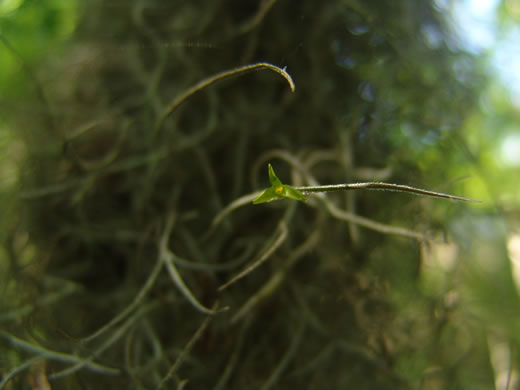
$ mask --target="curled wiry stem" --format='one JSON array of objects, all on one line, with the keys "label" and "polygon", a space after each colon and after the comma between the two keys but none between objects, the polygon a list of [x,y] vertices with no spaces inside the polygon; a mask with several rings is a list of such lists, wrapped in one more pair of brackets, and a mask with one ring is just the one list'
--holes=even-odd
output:
[{"label": "curled wiry stem", "polygon": [[279,223],[280,234],[276,240],[265,253],[263,253],[261,257],[227,282],[219,287],[218,290],[221,291],[225,289],[251,272],[266,261],[280,246],[284,242],[287,237],[288,231],[287,227],[284,221]]},{"label": "curled wiry stem", "polygon": [[268,63],[262,62],[261,63],[251,64],[240,67],[227,71],[221,72],[202,80],[174,99],[164,111],[157,122],[156,127],[156,133],[160,130],[166,118],[170,115],[186,100],[199,91],[221,80],[241,74],[253,71],[265,69],[270,70],[277,73],[286,79],[292,92],[295,90],[295,84],[290,75],[285,69]]},{"label": "curled wiry stem", "polygon": [[[161,259],[168,271],[173,282],[182,294],[192,305],[197,310],[205,314],[214,314],[218,312],[206,307],[198,301],[186,285],[178,272],[174,263],[174,254],[168,249],[168,238],[172,230],[174,222],[174,216],[170,215],[167,220],[165,228],[159,244],[159,251]],[[228,310],[224,308],[220,310]]]}]

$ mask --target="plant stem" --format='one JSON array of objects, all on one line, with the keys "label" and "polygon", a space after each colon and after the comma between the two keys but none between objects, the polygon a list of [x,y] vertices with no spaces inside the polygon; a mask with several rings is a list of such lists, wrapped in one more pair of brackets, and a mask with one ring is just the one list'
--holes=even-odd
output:
[{"label": "plant stem", "polygon": [[331,185],[294,187],[294,188],[305,194],[313,193],[342,191],[355,190],[377,190],[401,192],[406,192],[418,195],[428,196],[468,202],[481,202],[476,200],[438,192],[426,190],[406,185],[395,184],[380,182],[364,182],[360,183],[351,183]]}]

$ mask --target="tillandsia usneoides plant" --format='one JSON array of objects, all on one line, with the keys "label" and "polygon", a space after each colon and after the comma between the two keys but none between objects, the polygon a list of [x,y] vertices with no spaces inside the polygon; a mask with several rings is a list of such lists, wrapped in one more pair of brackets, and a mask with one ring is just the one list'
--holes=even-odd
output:
[{"label": "tillandsia usneoides plant", "polygon": [[328,185],[293,187],[282,183],[275,173],[271,164],[268,164],[269,179],[272,187],[266,189],[257,197],[253,201],[254,204],[259,204],[285,198],[303,201],[305,201],[305,194],[342,191],[355,190],[377,190],[412,193],[417,195],[428,196],[466,202],[479,202],[479,201],[458,196],[427,190],[406,185],[381,182],[371,182],[349,183]]},{"label": "tillandsia usneoides plant", "polygon": [[[465,202],[478,202],[480,201],[453,195],[427,190],[406,185],[381,182],[372,182],[350,183],[330,185],[293,187],[282,183],[275,173],[271,164],[269,162],[268,167],[269,178],[271,186],[263,191],[260,195],[253,199],[253,204],[259,204],[287,198],[302,201],[306,201],[305,194],[366,189],[364,190],[379,190],[386,191],[405,192],[423,196],[427,196]],[[287,235],[287,227],[283,221],[280,225],[280,234],[274,245],[257,260],[251,264],[224,284],[219,287],[220,292],[236,282],[241,279],[263,263],[285,239]],[[234,208],[243,205],[252,199],[248,196],[240,199],[226,209],[225,214]],[[407,235],[415,236],[417,239],[417,235],[412,233]],[[217,220],[222,219],[219,216]]]}]

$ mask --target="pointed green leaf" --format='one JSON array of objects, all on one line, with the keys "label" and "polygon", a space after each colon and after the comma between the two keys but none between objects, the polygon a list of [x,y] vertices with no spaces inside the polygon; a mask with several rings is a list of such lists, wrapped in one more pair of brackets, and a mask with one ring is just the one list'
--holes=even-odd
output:
[{"label": "pointed green leaf", "polygon": [[260,194],[260,195],[253,200],[253,204],[258,204],[272,201],[280,198],[273,189],[274,188],[269,188],[265,190]]},{"label": "pointed green leaf", "polygon": [[281,196],[292,199],[301,201],[305,201],[305,198],[303,194],[298,190],[292,187],[287,185],[283,185],[283,190],[281,194]]},{"label": "pointed green leaf", "polygon": [[273,188],[278,188],[282,186],[282,183],[278,177],[277,177],[271,164],[270,163],[268,164],[269,178],[270,182]]}]

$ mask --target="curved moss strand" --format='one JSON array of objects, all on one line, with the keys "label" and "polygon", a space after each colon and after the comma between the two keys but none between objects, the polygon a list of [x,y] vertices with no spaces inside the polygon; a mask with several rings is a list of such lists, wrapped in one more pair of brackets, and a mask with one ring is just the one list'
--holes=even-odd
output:
[{"label": "curved moss strand", "polygon": [[[134,343],[135,343],[137,327],[135,327],[130,329],[127,335],[124,340],[124,346],[123,350],[124,360],[124,366],[126,371],[136,386],[134,387],[142,386],[138,377],[136,368],[134,362],[132,362],[132,354]],[[143,319],[143,326],[146,322],[146,319]]]},{"label": "curved moss strand", "polygon": [[[235,268],[243,264],[252,254],[254,250],[256,243],[249,240],[241,245],[245,247],[241,253],[234,258],[220,262],[216,263],[204,262],[196,262],[185,259],[180,257],[173,253],[174,259],[175,264],[182,268],[198,271],[206,272],[223,271],[230,270]],[[193,239],[192,237],[189,239]]]},{"label": "curved moss strand", "polygon": [[0,314],[0,322],[16,320],[32,312],[36,307],[41,308],[51,305],[68,296],[77,292],[81,290],[81,287],[72,282],[65,281],[63,288],[57,291],[53,291],[43,295],[38,299],[29,304],[25,304],[19,308],[5,313]]},{"label": "curved moss strand", "polygon": [[272,64],[264,62],[252,64],[221,72],[202,80],[173,100],[162,114],[157,122],[155,129],[155,133],[159,132],[164,122],[179,106],[196,93],[201,90],[219,81],[245,73],[265,69],[278,73],[281,76],[286,79],[292,92],[295,92],[295,85],[292,78],[285,68],[281,68]]},{"label": "curved moss strand", "polygon": [[279,225],[279,232],[278,236],[272,245],[255,261],[225,283],[218,288],[219,291],[222,291],[238,281],[250,273],[255,269],[264,263],[282,244],[286,240],[288,233],[287,224],[282,220]]},{"label": "curved moss strand", "polygon": [[[184,282],[177,269],[174,263],[175,254],[168,248],[168,243],[170,234],[173,228],[174,216],[170,215],[167,219],[166,225],[159,244],[159,255],[161,262],[166,268],[173,282],[182,294],[192,305],[197,310],[205,314],[216,314],[217,312],[204,306],[198,301]],[[221,311],[227,309],[227,307],[219,310]]]},{"label": "curved moss strand", "polygon": [[210,229],[206,234],[209,235],[224,219],[228,215],[235,210],[243,206],[248,205],[263,192],[259,191],[253,193],[245,195],[241,197],[236,199],[230,203],[213,218]]},{"label": "curved moss strand", "polygon": [[[165,149],[162,150],[142,155],[138,155],[127,158],[123,158],[118,161],[116,161],[99,172],[97,178],[112,174],[129,171],[140,167],[145,166],[164,159],[170,155],[169,151]],[[90,175],[83,175],[78,178],[65,181],[40,187],[30,190],[26,190],[19,192],[18,196],[23,200],[30,200],[55,195],[72,189],[81,185],[90,180]]]},{"label": "curved moss strand", "polygon": [[93,362],[94,357],[84,358],[75,355],[53,351],[39,345],[33,344],[8,333],[4,331],[0,331],[0,335],[9,341],[14,346],[26,351],[36,353],[38,354],[37,358],[42,358],[56,361],[76,363],[77,366],[85,367],[93,371],[106,374],[119,374],[119,369],[109,367]]},{"label": "curved moss strand", "polygon": [[151,290],[160,273],[163,264],[162,260],[159,256],[154,267],[148,278],[141,288],[136,296],[129,305],[111,320],[96,331],[90,335],[86,337],[81,339],[82,342],[87,342],[92,340],[98,337],[120,322],[142,303],[144,299]]},{"label": "curved moss strand", "polygon": [[393,234],[413,238],[422,241],[428,241],[429,239],[426,235],[408,229],[380,223],[372,220],[340,209],[327,200],[320,199],[325,202],[325,206],[330,215],[337,219],[353,223],[371,230],[386,234]]},{"label": "curved moss strand", "polygon": [[[132,327],[125,338],[124,345],[124,352],[125,368],[136,384],[135,388],[140,388],[138,385],[143,379],[143,374],[148,377],[153,376],[157,378],[161,375],[154,368],[161,362],[167,359],[164,349],[164,345],[156,331],[151,324],[150,318],[146,317],[139,322],[139,327]],[[150,348],[152,358],[142,361],[141,356],[143,348]],[[141,388],[146,388],[143,384]]]},{"label": "curved moss strand", "polygon": [[255,28],[260,25],[263,20],[277,1],[278,0],[265,0],[259,3],[259,7],[255,14],[249,19],[240,26],[238,30],[238,34],[245,34],[249,32]]},{"label": "curved moss strand", "polygon": [[[83,342],[87,342],[99,336],[118,323],[126,317],[143,302],[145,298],[151,290],[157,279],[163,266],[163,259],[161,255],[161,245],[166,245],[162,242],[166,240],[165,234],[169,234],[173,228],[177,215],[176,211],[174,210],[169,213],[166,223],[165,230],[159,241],[159,252],[154,267],[143,285],[136,296],[128,306],[106,324],[90,335],[80,340]],[[173,203],[177,202],[180,192],[179,190],[173,194]]]},{"label": "curved moss strand", "polygon": [[91,365],[93,360],[95,359],[125,335],[132,325],[134,325],[137,321],[139,319],[159,305],[158,302],[153,302],[143,307],[126,320],[126,322],[116,329],[114,333],[103,343],[88,356],[69,368],[63,370],[55,373],[49,376],[52,379],[54,379],[70,375],[84,367]]},{"label": "curved moss strand", "polygon": [[316,229],[302,244],[291,252],[286,261],[270,278],[264,285],[247,300],[233,316],[230,321],[231,324],[235,323],[246,316],[252,309],[267,298],[273,295],[274,293],[281,285],[285,279],[288,271],[306,254],[318,244],[320,232]]},{"label": "curved moss strand", "polygon": [[25,370],[26,370],[32,367],[35,363],[46,360],[46,357],[42,356],[38,356],[33,358],[32,358],[17,366],[11,370],[6,374],[5,374],[0,382],[0,390],[2,390],[7,384],[7,383],[17,375]]},{"label": "curved moss strand", "polygon": [[174,263],[173,256],[170,252],[163,257],[163,261],[170,276],[173,282],[179,290],[184,297],[189,301],[194,308],[201,312],[205,314],[216,314],[217,312],[210,309],[201,304],[195,297],[185,283],[177,270]]}]

